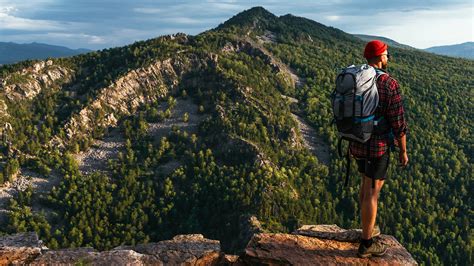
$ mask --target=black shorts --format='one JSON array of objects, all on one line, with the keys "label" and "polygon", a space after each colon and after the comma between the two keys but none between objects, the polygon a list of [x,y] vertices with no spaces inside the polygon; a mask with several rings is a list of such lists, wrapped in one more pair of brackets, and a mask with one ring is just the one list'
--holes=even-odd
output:
[{"label": "black shorts", "polygon": [[358,171],[368,177],[374,179],[381,179],[383,180],[387,178],[386,174],[387,172],[390,159],[390,153],[391,152],[387,151],[380,157],[376,158],[369,158],[368,160],[364,158],[360,159],[356,158],[357,166],[358,164]]}]

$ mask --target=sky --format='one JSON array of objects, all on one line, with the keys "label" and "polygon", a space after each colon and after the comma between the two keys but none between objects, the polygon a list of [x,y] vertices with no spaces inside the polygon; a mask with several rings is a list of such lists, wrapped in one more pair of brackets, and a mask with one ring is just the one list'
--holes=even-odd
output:
[{"label": "sky", "polygon": [[8,42],[25,43],[38,42],[76,48],[100,49],[126,45],[139,40],[145,40],[167,34],[182,32],[194,35],[217,26],[238,13],[255,6],[261,6],[278,16],[289,14],[309,18],[325,25],[335,27],[349,33],[382,36],[418,48],[426,48],[434,46],[456,44],[474,40],[474,0],[391,0],[387,1],[373,0],[273,0],[255,1],[233,0],[208,0],[204,1],[192,0],[57,0],[0,0],[0,42]]}]

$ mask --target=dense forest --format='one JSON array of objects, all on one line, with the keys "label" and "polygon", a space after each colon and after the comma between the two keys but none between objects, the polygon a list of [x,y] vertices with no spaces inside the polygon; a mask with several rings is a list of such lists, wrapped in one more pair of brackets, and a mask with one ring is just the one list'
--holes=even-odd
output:
[{"label": "dense forest", "polygon": [[[243,217],[255,214],[268,231],[290,232],[302,224],[335,224],[349,228],[359,228],[358,190],[359,180],[353,163],[351,185],[343,188],[342,176],[346,163],[336,153],[337,133],[331,124],[330,95],[339,69],[350,64],[365,63],[362,54],[364,42],[349,34],[304,18],[288,15],[277,17],[262,8],[253,8],[237,15],[216,28],[194,36],[165,36],[120,47],[62,59],[53,59],[54,64],[73,70],[75,74],[69,82],[59,81],[49,87],[45,87],[32,99],[11,99],[4,90],[0,94],[8,113],[0,118],[2,125],[8,123],[13,130],[3,129],[0,183],[12,181],[19,169],[28,169],[45,177],[60,176],[62,181],[46,195],[35,195],[34,188],[29,188],[10,201],[8,218],[3,227],[4,233],[35,230],[50,248],[89,246],[102,250],[120,245],[162,240],[181,233],[203,233],[207,238],[220,239],[226,252],[237,252],[244,247],[238,240]],[[388,72],[400,82],[409,127],[408,142],[409,168],[397,168],[398,153],[392,153],[388,179],[381,193],[378,220],[383,233],[394,235],[418,261],[427,264],[473,265],[473,201],[469,191],[473,191],[473,114],[474,62],[426,53],[421,51],[390,48],[391,57]],[[157,101],[143,104],[131,114],[117,113],[117,128],[124,139],[124,147],[115,159],[107,161],[107,170],[88,174],[81,172],[73,155],[91,148],[95,139],[103,139],[111,129],[99,123],[109,110],[98,110],[94,116],[96,125],[87,137],[68,139],[65,125],[84,108],[91,105],[104,88],[131,71],[168,58],[189,62],[201,61],[179,78],[179,85]],[[178,99],[191,99],[198,107],[197,113],[205,117],[194,133],[175,127],[165,136],[157,139],[147,133],[150,124],[169,119]],[[299,112],[330,147],[330,163],[326,165],[301,145],[295,145],[294,129],[298,126],[291,115],[292,107],[281,95],[297,98]],[[17,73],[36,62],[27,61],[0,67],[0,79],[20,83],[29,80]],[[288,74],[272,64],[272,59],[285,65],[301,79],[301,85],[289,82]],[[53,139],[64,139],[64,147],[51,144]],[[177,165],[170,171],[164,171],[166,165]],[[185,124],[190,117],[184,114],[182,120]]]}]

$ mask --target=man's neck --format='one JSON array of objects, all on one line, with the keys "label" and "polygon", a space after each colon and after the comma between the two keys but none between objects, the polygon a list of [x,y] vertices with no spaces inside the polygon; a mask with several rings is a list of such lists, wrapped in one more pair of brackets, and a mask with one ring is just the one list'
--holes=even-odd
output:
[{"label": "man's neck", "polygon": [[377,62],[379,63],[369,63],[370,66],[377,68],[382,69],[382,62]]}]

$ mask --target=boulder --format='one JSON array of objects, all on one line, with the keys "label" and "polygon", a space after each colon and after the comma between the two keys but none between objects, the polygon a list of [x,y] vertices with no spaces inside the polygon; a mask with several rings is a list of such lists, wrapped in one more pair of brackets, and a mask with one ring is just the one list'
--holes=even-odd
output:
[{"label": "boulder", "polygon": [[380,265],[417,265],[417,263],[410,254],[394,237],[387,235],[380,235],[375,241],[381,241],[389,246],[387,253],[382,257],[362,258],[357,257],[358,242],[360,237],[360,231],[342,229],[334,225],[323,225],[313,226],[307,225],[295,231],[293,234],[271,233],[255,234],[245,249],[244,254],[240,256],[240,260],[248,264],[273,265]]},{"label": "boulder", "polygon": [[33,232],[27,233],[19,233],[11,235],[1,236],[0,239],[0,265],[21,264],[26,264],[31,262],[36,257],[41,254],[41,242],[38,238],[37,234]]}]

